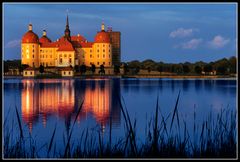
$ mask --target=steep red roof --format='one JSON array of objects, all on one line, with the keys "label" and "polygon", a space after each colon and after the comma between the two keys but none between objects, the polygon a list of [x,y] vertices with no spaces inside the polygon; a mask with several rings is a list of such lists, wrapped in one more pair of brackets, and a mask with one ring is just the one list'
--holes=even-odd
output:
[{"label": "steep red roof", "polygon": [[95,43],[110,43],[110,41],[109,34],[107,32],[103,31],[99,32],[96,34],[94,41],[95,39]]},{"label": "steep red roof", "polygon": [[42,36],[39,40],[39,42],[43,44],[46,43],[50,43],[52,41],[46,36]]},{"label": "steep red roof", "polygon": [[26,32],[22,38],[22,43],[38,43],[39,42],[39,38],[38,38],[37,34],[33,33],[35,32],[29,31],[27,32]]},{"label": "steep red roof", "polygon": [[59,44],[58,42],[59,47],[57,51],[75,51],[71,42],[66,39],[60,39]]},{"label": "steep red roof", "polygon": [[71,36],[71,41],[84,42],[86,41],[86,38],[81,35],[76,35],[78,36]]}]

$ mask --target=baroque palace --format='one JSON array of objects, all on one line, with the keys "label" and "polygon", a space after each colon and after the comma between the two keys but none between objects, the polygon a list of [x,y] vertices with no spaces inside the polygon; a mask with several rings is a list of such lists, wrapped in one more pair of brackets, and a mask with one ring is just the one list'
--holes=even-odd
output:
[{"label": "baroque palace", "polygon": [[93,64],[98,68],[102,65],[109,69],[113,69],[113,65],[120,65],[121,51],[120,52],[121,33],[117,31],[112,31],[112,27],[105,31],[105,26],[103,22],[101,26],[101,31],[97,32],[93,42],[89,42],[86,38],[79,34],[75,35],[71,35],[69,24],[68,16],[67,14],[66,27],[63,36],[55,41],[55,42],[48,38],[46,30],[43,30],[43,36],[39,39],[38,35],[33,32],[33,27],[30,23],[27,31],[22,38],[21,47],[21,58],[22,64],[26,64],[29,65],[30,69],[37,68],[41,65],[47,68],[55,68],[74,67],[77,65],[81,66],[83,64],[89,67]]}]

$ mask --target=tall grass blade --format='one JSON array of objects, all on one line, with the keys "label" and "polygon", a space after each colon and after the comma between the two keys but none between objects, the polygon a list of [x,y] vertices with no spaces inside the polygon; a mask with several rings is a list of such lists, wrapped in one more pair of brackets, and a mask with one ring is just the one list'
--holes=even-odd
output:
[{"label": "tall grass blade", "polygon": [[16,112],[17,116],[17,119],[20,131],[20,136],[22,140],[23,138],[23,132],[20,118],[16,105],[15,107]]},{"label": "tall grass blade", "polygon": [[49,157],[49,153],[50,153],[52,147],[53,141],[55,134],[56,129],[56,125],[55,123],[55,127],[52,135],[48,149],[47,157]]},{"label": "tall grass blade", "polygon": [[[178,101],[179,101],[180,91],[179,92],[175,106],[172,118],[170,127],[170,131],[171,131],[174,119],[175,115],[177,111]],[[179,123],[178,112],[177,114],[178,126],[180,127]]]},{"label": "tall grass blade", "polygon": [[73,124],[71,129],[70,134],[68,138],[67,144],[65,149],[64,156],[65,157],[66,157],[68,152],[71,152],[67,150],[71,149],[70,148],[70,145],[69,145],[71,137],[73,130],[73,128],[75,124],[78,117],[78,115],[79,115],[83,105],[84,101],[85,100],[83,100],[79,108],[77,113]]}]

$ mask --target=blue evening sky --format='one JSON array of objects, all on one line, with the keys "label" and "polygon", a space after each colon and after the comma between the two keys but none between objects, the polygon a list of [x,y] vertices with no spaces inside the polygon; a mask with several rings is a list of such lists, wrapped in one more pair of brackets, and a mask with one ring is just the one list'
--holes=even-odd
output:
[{"label": "blue evening sky", "polygon": [[53,41],[61,37],[64,33],[66,21],[66,10],[69,10],[69,22],[72,35],[82,34],[88,41],[93,41],[96,34],[100,29],[103,20],[106,27],[111,26],[113,30],[121,32],[121,61],[124,61],[152,59],[156,61],[161,61],[170,63],[203,61],[209,62],[226,57],[236,56],[236,46],[237,4],[231,3],[180,3],[176,4],[170,3],[98,3],[70,3],[66,4],[62,3],[5,3],[3,6],[3,16],[4,20],[3,24],[4,40],[3,45],[4,53],[4,60],[13,59],[20,59],[21,55],[21,48],[20,44],[22,36],[28,31],[28,24],[31,22],[33,26],[33,30],[40,38],[42,35],[42,30],[46,29],[48,37]]}]

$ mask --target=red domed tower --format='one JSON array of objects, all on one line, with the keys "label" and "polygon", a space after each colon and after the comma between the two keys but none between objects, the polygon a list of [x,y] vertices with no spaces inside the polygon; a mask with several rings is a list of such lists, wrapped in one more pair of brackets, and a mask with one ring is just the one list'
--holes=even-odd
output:
[{"label": "red domed tower", "polygon": [[97,62],[97,64],[96,66],[98,67],[103,64],[106,67],[111,67],[112,65],[112,48],[111,46],[109,34],[106,32],[105,31],[105,27],[103,22],[101,26],[101,31],[96,34],[94,41],[94,46],[93,44],[94,50],[94,62]]},{"label": "red domed tower", "polygon": [[28,32],[26,32],[22,38],[21,47],[22,45],[21,54],[21,63],[23,64],[27,64],[31,67],[38,67],[39,65],[39,40],[38,35],[33,32],[32,29],[32,24],[29,24],[28,28]]},{"label": "red domed tower", "polygon": [[51,41],[47,36],[46,30],[43,30],[43,35],[39,40],[40,43],[42,44],[47,43],[51,43]]}]

